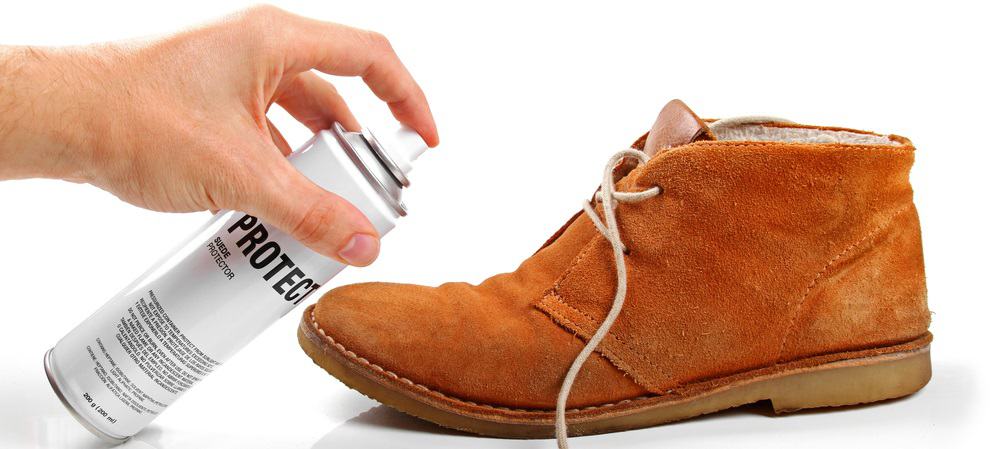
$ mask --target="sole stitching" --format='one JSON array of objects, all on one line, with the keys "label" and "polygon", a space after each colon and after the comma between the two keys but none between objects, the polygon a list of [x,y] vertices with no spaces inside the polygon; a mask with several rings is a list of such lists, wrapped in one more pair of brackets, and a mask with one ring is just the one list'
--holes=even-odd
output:
[{"label": "sole stitching", "polygon": [[[373,363],[351,351],[336,341],[321,328],[315,318],[315,307],[310,312],[310,320],[313,327],[331,344],[342,354],[362,364],[385,374],[400,382],[431,394],[440,398],[471,406],[502,411],[532,413],[554,413],[555,409],[534,409],[512,408],[478,403],[454,397],[415,382]],[[667,395],[649,396],[645,395],[615,402],[581,408],[567,409],[567,413],[589,411],[637,402],[642,402],[663,397]],[[842,359],[832,360],[824,363],[830,363],[864,357],[846,357]],[[925,334],[907,343],[922,339],[929,335]],[[894,354],[893,352],[883,354],[876,354],[868,357]],[[854,353],[863,352],[864,350],[848,351],[845,353]],[[920,350],[920,347],[912,350],[901,351],[898,353]],[[906,343],[900,343],[897,347]]]}]

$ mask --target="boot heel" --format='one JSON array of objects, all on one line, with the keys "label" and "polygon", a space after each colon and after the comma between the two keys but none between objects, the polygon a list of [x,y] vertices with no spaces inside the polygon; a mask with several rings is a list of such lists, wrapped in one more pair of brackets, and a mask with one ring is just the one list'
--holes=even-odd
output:
[{"label": "boot heel", "polygon": [[931,376],[929,346],[916,351],[900,354],[893,354],[863,359],[857,359],[831,364],[830,368],[802,373],[786,377],[775,385],[775,390],[770,399],[775,413],[786,413],[809,408],[840,406],[867,403],[902,397],[914,393],[927,384]]}]

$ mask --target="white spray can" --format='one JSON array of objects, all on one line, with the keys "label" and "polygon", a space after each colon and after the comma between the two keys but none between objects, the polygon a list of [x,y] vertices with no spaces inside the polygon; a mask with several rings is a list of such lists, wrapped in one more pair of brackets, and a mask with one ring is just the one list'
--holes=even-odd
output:
[{"label": "white spray can", "polygon": [[[136,434],[187,390],[342,270],[344,265],[308,249],[294,239],[250,215],[232,210],[217,213],[204,227],[65,336],[45,356],[45,371],[53,388],[65,406],[83,426],[101,438],[118,443]],[[297,169],[316,184],[347,199],[369,218],[380,235],[385,235],[406,212],[400,196],[413,161],[427,149],[424,141],[413,131],[405,127],[381,136],[382,144],[370,131],[348,132],[338,123],[330,130],[323,130],[287,158]]]}]

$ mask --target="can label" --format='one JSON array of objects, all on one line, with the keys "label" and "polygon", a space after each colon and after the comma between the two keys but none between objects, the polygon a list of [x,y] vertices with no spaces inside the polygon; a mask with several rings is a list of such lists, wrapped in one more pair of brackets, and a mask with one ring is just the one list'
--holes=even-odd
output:
[{"label": "can label", "polygon": [[342,269],[342,265],[313,252],[285,234],[271,228],[253,216],[238,212],[224,212],[216,216],[199,234],[167,260],[152,269],[60,341],[53,350],[51,362],[54,378],[64,398],[80,417],[111,437],[126,437],[135,434],[175,400],[271,324],[307,298]]},{"label": "can label", "polygon": [[[226,229],[230,233],[243,233],[243,236],[236,240],[236,245],[242,254],[247,257],[251,267],[260,271],[264,280],[270,282],[275,278],[272,289],[285,300],[297,305],[318,288],[319,284],[312,279],[306,277],[304,272],[276,241],[269,239],[270,235],[266,227],[255,217],[245,214]],[[231,280],[234,275],[225,262],[230,253],[221,237],[216,237],[213,241],[208,243],[209,251],[215,253],[217,262]]]}]

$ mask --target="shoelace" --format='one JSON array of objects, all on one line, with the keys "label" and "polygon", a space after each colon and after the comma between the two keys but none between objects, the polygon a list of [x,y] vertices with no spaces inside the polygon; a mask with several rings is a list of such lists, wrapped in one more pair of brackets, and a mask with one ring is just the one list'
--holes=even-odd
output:
[{"label": "shoelace", "polygon": [[610,310],[602,323],[589,341],[577,356],[566,374],[557,398],[556,415],[556,433],[559,449],[568,449],[568,430],[566,420],[566,407],[569,395],[576,378],[583,364],[606,336],[617,318],[623,306],[627,288],[627,273],[624,259],[625,247],[621,240],[615,209],[617,202],[632,203],[648,199],[661,193],[661,188],[657,186],[638,192],[621,192],[615,190],[614,169],[617,164],[627,158],[637,159],[640,165],[647,163],[650,157],[643,152],[632,149],[627,149],[612,156],[605,168],[600,190],[595,195],[595,201],[600,202],[603,209],[606,222],[603,222],[589,201],[584,202],[584,210],[597,229],[611,244],[617,275],[617,284],[615,297]]},{"label": "shoelace", "polygon": [[[615,296],[611,308],[603,321],[592,337],[574,360],[565,377],[557,397],[555,429],[559,449],[568,449],[568,428],[566,420],[566,409],[568,398],[576,378],[584,363],[608,334],[622,309],[627,291],[627,272],[624,259],[626,249],[621,240],[615,209],[617,202],[630,203],[641,201],[660,194],[663,190],[657,186],[638,192],[621,192],[615,190],[614,169],[617,164],[627,158],[635,158],[640,165],[645,164],[651,157],[645,153],[634,149],[627,149],[612,156],[604,170],[604,176],[599,190],[595,195],[594,200],[601,203],[605,218],[604,223],[589,201],[584,202],[584,210],[597,229],[611,244],[615,264],[617,283]],[[715,121],[708,126],[712,129],[762,123],[793,123],[783,118],[764,116],[744,116]]]}]

